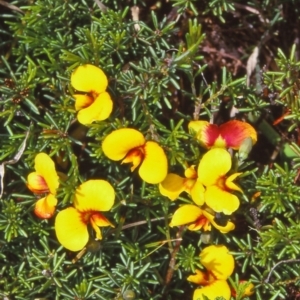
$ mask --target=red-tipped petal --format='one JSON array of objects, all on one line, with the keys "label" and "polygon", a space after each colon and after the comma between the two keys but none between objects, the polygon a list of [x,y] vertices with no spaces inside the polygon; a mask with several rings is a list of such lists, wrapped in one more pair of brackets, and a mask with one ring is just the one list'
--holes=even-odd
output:
[{"label": "red-tipped petal", "polygon": [[253,144],[255,144],[257,140],[257,134],[254,128],[249,124],[248,123],[236,120],[232,120],[225,123],[220,126],[219,129],[221,137],[225,140],[227,149],[228,148],[232,148],[236,150],[238,150],[242,143],[247,137],[251,137]]}]

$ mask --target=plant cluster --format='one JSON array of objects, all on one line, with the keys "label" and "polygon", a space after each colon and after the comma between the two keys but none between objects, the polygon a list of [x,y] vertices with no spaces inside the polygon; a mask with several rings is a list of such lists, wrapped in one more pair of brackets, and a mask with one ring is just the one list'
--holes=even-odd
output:
[{"label": "plant cluster", "polygon": [[[282,27],[296,29],[299,19],[297,4],[292,1],[274,5],[275,1],[249,2],[225,0],[207,1],[129,1],[17,0],[12,3],[1,1],[0,62],[0,298],[8,300],[19,299],[64,299],[159,300],[296,299],[300,296],[299,223],[299,146],[300,66],[298,45],[281,31]],[[232,30],[233,23],[236,31],[231,36],[235,51],[223,32]],[[250,23],[257,28],[247,35]]]}]

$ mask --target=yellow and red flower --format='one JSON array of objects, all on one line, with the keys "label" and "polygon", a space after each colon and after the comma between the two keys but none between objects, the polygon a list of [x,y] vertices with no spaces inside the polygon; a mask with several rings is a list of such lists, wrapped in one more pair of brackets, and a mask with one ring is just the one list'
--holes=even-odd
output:
[{"label": "yellow and red flower", "polygon": [[112,111],[113,103],[110,96],[106,91],[108,85],[108,81],[106,76],[103,71],[99,68],[90,64],[86,64],[78,67],[71,75],[71,84],[77,91],[85,93],[83,94],[76,94],[72,96],[75,98],[75,108],[77,112],[78,110],[77,118],[80,123],[85,125],[90,124],[94,121],[99,121],[107,119],[110,115]]},{"label": "yellow and red flower", "polygon": [[204,155],[199,164],[197,172],[198,176],[197,180],[206,187],[204,194],[204,198],[205,202],[210,208],[216,212],[222,212],[228,216],[238,209],[240,203],[238,197],[230,192],[235,191],[243,192],[233,181],[242,173],[235,173],[227,177],[226,175],[231,168],[232,164],[231,156],[225,149],[217,148],[213,148]]},{"label": "yellow and red flower", "polygon": [[156,184],[161,182],[166,178],[168,165],[166,156],[163,150],[159,144],[153,141],[146,141],[142,133],[137,130],[129,128],[123,128],[114,131],[105,138],[102,144],[102,149],[105,155],[112,160],[117,161],[123,159],[121,163],[132,163],[131,171],[134,171],[139,165],[139,175],[146,183]]},{"label": "yellow and red flower", "polygon": [[193,200],[196,204],[201,205],[204,203],[204,188],[202,184],[197,180],[197,173],[194,165],[185,170],[185,178],[182,177],[176,174],[172,173],[167,174],[166,178],[159,184],[159,188],[161,195],[168,197],[172,201],[176,200],[182,192],[186,192],[191,195]]},{"label": "yellow and red flower", "polygon": [[203,229],[203,231],[211,231],[211,224],[222,233],[227,233],[235,228],[235,226],[232,222],[228,221],[226,225],[224,226],[218,224],[214,221],[215,216],[204,209],[202,209],[197,206],[189,204],[187,204],[178,208],[173,215],[170,223],[170,227],[176,226],[187,225],[189,230],[194,231]]},{"label": "yellow and red flower", "polygon": [[200,261],[202,265],[206,268],[207,272],[204,272],[200,270],[196,270],[196,274],[188,276],[187,280],[192,282],[204,286],[194,291],[193,300],[204,300],[204,295],[209,299],[215,299],[218,297],[222,297],[229,300],[231,296],[231,290],[226,280],[230,277],[233,272],[234,268],[234,259],[225,245],[212,245],[203,249],[200,255]]},{"label": "yellow and red flower", "polygon": [[59,187],[59,177],[56,171],[54,162],[52,160],[47,154],[43,153],[38,153],[35,158],[35,172],[29,173],[27,180],[27,187],[34,193],[38,195],[47,194],[46,196],[38,200],[35,205],[34,213],[40,218],[47,219],[53,216],[57,202],[56,195],[57,188]]},{"label": "yellow and red flower", "polygon": [[102,235],[99,227],[113,226],[101,212],[110,210],[114,204],[115,194],[113,187],[105,180],[90,180],[80,185],[76,190],[73,203],[74,207],[70,207],[63,210],[58,213],[55,220],[55,230],[58,241],[66,248],[72,251],[78,251],[84,248],[89,240],[88,226],[90,225],[96,233],[96,239],[102,239]]},{"label": "yellow and red flower", "polygon": [[215,147],[222,148],[231,148],[235,150],[238,150],[246,139],[250,137],[252,141],[252,144],[255,144],[257,140],[257,134],[254,128],[248,123],[236,120],[231,120],[219,126],[214,124],[210,124],[209,122],[205,121],[191,121],[188,126],[191,132],[196,135],[196,137],[203,146],[207,148],[211,148]]}]

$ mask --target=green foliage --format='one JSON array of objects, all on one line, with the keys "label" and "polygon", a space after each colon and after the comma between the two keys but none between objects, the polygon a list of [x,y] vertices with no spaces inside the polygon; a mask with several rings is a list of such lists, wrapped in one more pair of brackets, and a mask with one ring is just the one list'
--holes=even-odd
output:
[{"label": "green foliage", "polygon": [[[168,158],[169,171],[182,175],[187,166],[198,164],[206,149],[202,148],[187,130],[189,120],[213,120],[220,125],[232,117],[251,122],[259,134],[257,143],[250,152],[246,145],[238,160],[235,152],[232,172],[245,172],[236,180],[244,192],[239,210],[231,218],[237,229],[225,235],[213,229],[207,242],[215,244],[226,244],[235,257],[235,279],[229,284],[238,290],[235,299],[241,299],[246,285],[239,284],[240,280],[250,280],[255,286],[255,294],[251,299],[294,299],[299,291],[300,266],[299,261],[299,162],[300,158],[299,137],[300,115],[299,48],[285,32],[294,32],[299,26],[299,9],[296,1],[249,1],[245,3],[227,0],[205,1],[186,1],[176,0],[153,3],[149,1],[103,1],[104,10],[93,1],[55,0],[32,1],[18,0],[13,2],[23,13],[6,6],[0,6],[0,150],[0,178],[3,182],[3,195],[0,201],[0,299],[102,299],[106,300],[171,299],[191,299],[196,286],[187,282],[185,278],[202,268],[199,255],[205,245],[205,235],[182,228],[169,228],[170,219],[176,209],[183,203],[192,203],[190,197],[184,193],[173,203],[160,194],[157,186],[142,182],[136,171],[131,173],[128,165],[112,161],[103,154],[101,144],[105,137],[115,129],[130,127],[141,131],[147,139],[157,141],[163,148]],[[78,254],[68,251],[58,243],[54,230],[54,219],[40,220],[32,213],[37,199],[26,187],[28,174],[34,170],[34,158],[40,151],[50,155],[61,173],[57,211],[70,206],[76,188],[85,180],[98,178],[109,180],[116,192],[115,206],[107,214],[116,227],[103,229],[103,240],[95,241],[91,231],[91,239],[83,252]],[[110,119],[85,126],[77,122],[70,76],[75,67],[87,63],[102,67],[109,80],[108,91],[115,103]],[[252,75],[250,86],[246,86],[247,59],[257,45],[261,51]],[[6,164],[19,150],[28,131],[28,139],[20,160],[13,164]],[[139,22],[132,19],[131,9],[135,5],[140,8]],[[237,51],[232,51],[222,32],[231,38]]]}]

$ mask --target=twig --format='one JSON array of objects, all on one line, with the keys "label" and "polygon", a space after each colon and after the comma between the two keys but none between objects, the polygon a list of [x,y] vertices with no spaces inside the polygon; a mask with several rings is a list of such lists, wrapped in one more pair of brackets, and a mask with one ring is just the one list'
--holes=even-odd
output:
[{"label": "twig", "polygon": [[[133,227],[134,227],[148,223],[148,220],[144,220],[140,221],[132,223],[122,226],[122,230],[127,229]],[[162,220],[165,218],[163,217],[159,218],[150,219],[151,222]]]},{"label": "twig", "polygon": [[0,5],[4,6],[10,9],[14,10],[23,14],[25,13],[21,10],[21,9],[14,5],[2,0],[0,0]]},{"label": "twig", "polygon": [[30,132],[30,129],[29,129],[26,134],[24,141],[23,141],[19,150],[15,156],[10,160],[2,162],[2,164],[0,164],[0,199],[1,199],[3,194],[4,188],[4,181],[5,169],[5,165],[9,165],[17,163],[21,157],[26,147],[26,143]]},{"label": "twig", "polygon": [[243,9],[252,13],[258,15],[259,18],[262,23],[269,23],[269,20],[264,18],[261,13],[260,11],[253,7],[246,5],[245,5],[238,3],[233,3],[236,8]]},{"label": "twig", "polygon": [[97,5],[102,12],[105,13],[106,12],[108,8],[99,0],[94,0]]},{"label": "twig", "polygon": [[171,281],[175,268],[176,260],[176,256],[179,250],[182,240],[182,234],[185,227],[186,226],[180,226],[178,231],[176,235],[177,240],[174,247],[169,264],[169,267],[167,271],[165,282],[165,289],[164,294],[166,294],[167,289],[166,289],[169,284]]},{"label": "twig", "polygon": [[131,7],[131,12],[133,21],[135,22],[134,27],[134,29],[138,32],[140,29],[140,25],[138,24],[139,20],[139,8],[138,6],[135,6]]},{"label": "twig", "polygon": [[[194,96],[198,99],[200,100],[196,102],[195,105],[193,116],[193,120],[198,120],[199,118],[202,102],[199,98],[198,96],[197,98],[196,91],[194,82],[193,80],[192,87],[192,92]],[[201,74],[203,81],[207,88],[208,87],[209,87],[205,77],[202,71]],[[201,65],[195,62],[193,62],[200,70],[202,67]]]},{"label": "twig", "polygon": [[267,283],[269,282],[272,272],[274,271],[276,267],[283,263],[287,263],[300,262],[300,259],[290,259],[288,260],[283,260],[275,264],[271,269],[267,277],[264,282]]}]

